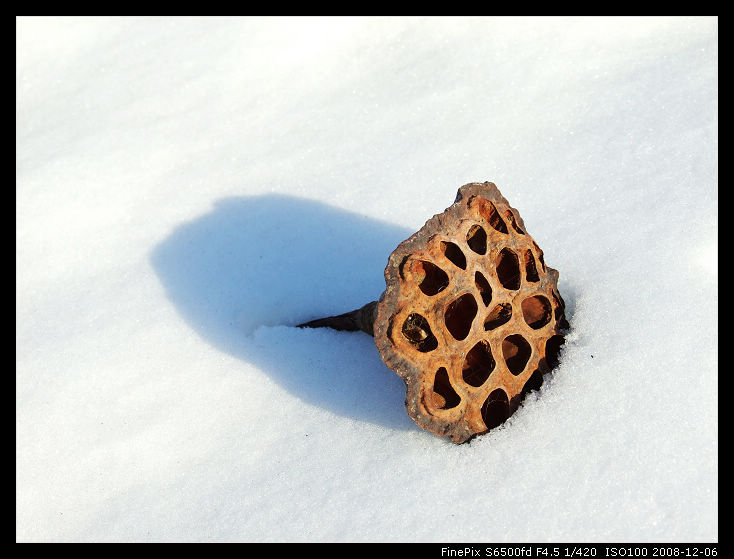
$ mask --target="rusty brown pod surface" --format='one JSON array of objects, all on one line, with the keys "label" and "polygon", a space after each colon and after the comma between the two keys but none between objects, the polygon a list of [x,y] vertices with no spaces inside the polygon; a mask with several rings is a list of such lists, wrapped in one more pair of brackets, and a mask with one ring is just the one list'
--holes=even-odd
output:
[{"label": "rusty brown pod surface", "polygon": [[361,330],[373,335],[381,358],[406,382],[406,411],[420,427],[460,444],[501,424],[513,413],[526,393],[540,386],[543,374],[555,367],[567,322],[564,313],[565,304],[558,290],[558,271],[546,266],[542,251],[529,234],[518,211],[511,206],[492,182],[466,184],[459,189],[454,204],[428,220],[424,226],[390,253],[385,271],[386,288],[379,300],[350,313],[304,323],[302,327],[329,327],[344,330]]}]

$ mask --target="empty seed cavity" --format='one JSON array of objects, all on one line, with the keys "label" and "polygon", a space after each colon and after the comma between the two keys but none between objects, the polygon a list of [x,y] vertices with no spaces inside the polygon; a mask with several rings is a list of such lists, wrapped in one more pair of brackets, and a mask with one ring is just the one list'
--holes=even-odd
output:
[{"label": "empty seed cavity", "polygon": [[525,398],[530,392],[539,390],[542,386],[543,382],[543,375],[539,370],[535,370],[531,375],[524,385],[521,392],[520,397],[521,400]]},{"label": "empty seed cavity", "polygon": [[529,282],[539,282],[539,276],[537,271],[536,262],[532,252],[530,249],[524,251],[524,259],[526,275],[526,280]]},{"label": "empty seed cavity", "polygon": [[520,271],[518,257],[512,250],[506,248],[501,251],[497,260],[496,269],[497,275],[500,282],[506,289],[516,290],[520,288]]},{"label": "empty seed cavity", "polygon": [[484,229],[480,225],[476,224],[469,229],[467,236],[467,244],[471,250],[478,254],[483,255],[486,253],[487,245],[487,235]]},{"label": "empty seed cavity", "polygon": [[478,311],[478,307],[475,298],[469,293],[461,296],[448,305],[444,314],[444,320],[447,328],[452,336],[457,340],[462,340],[466,338],[470,331],[474,319]]},{"label": "empty seed cavity", "polygon": [[506,421],[510,414],[509,401],[507,395],[503,389],[499,388],[490,393],[483,405],[481,411],[482,418],[487,428],[490,429],[497,427]]},{"label": "empty seed cavity", "polygon": [[552,315],[551,305],[547,298],[541,295],[537,295],[524,299],[521,306],[524,320],[532,329],[539,329],[546,325],[550,322]]},{"label": "empty seed cavity", "polygon": [[491,301],[492,297],[492,290],[490,285],[484,275],[477,271],[475,274],[475,285],[481,297],[482,301],[485,306],[488,306]]},{"label": "empty seed cavity", "polygon": [[440,367],[435,375],[433,387],[432,402],[436,409],[450,409],[459,405],[461,399],[451,384],[447,371],[445,367]]},{"label": "empty seed cavity", "polygon": [[467,353],[462,371],[462,379],[468,384],[475,387],[479,387],[488,379],[496,364],[491,352],[490,344],[484,340],[481,340]]},{"label": "empty seed cavity", "polygon": [[498,305],[488,314],[484,324],[484,329],[488,331],[492,330],[508,322],[512,316],[512,306],[508,303],[504,303]]},{"label": "empty seed cavity", "polygon": [[552,369],[559,365],[561,348],[565,341],[564,337],[561,335],[554,335],[546,341],[545,348],[545,358],[548,366]]},{"label": "empty seed cavity", "polygon": [[442,241],[441,243],[444,254],[448,260],[458,267],[462,269],[466,269],[467,264],[465,255],[457,245],[451,242],[447,241]]},{"label": "empty seed cavity", "polygon": [[511,224],[514,230],[520,234],[523,235],[526,233],[517,225],[516,220],[514,214],[509,210],[505,210],[505,215],[507,219]]},{"label": "empty seed cavity", "polygon": [[478,198],[476,202],[478,210],[483,219],[495,230],[501,233],[507,234],[508,230],[506,225],[493,203],[483,198]]},{"label": "empty seed cavity", "polygon": [[420,282],[419,287],[422,292],[428,296],[432,296],[437,294],[444,290],[449,284],[449,277],[442,269],[429,261],[421,260],[415,260],[411,266],[411,270],[414,274],[416,280]]},{"label": "empty seed cavity", "polygon": [[516,376],[522,373],[529,360],[532,351],[529,343],[520,334],[515,334],[507,337],[502,343],[502,351],[505,362],[510,372]]}]

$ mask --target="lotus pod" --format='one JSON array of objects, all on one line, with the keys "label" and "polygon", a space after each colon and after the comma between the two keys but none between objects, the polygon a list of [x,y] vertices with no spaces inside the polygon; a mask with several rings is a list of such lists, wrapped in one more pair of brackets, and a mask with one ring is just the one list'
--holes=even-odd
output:
[{"label": "lotus pod", "polygon": [[372,334],[383,362],[406,382],[406,412],[422,428],[460,444],[501,424],[513,413],[524,396],[541,385],[543,375],[556,365],[564,331],[568,326],[564,313],[565,304],[558,290],[558,271],[546,266],[541,249],[530,236],[518,211],[512,207],[492,182],[466,184],[459,189],[454,204],[434,217],[390,254],[385,271],[386,288],[379,300],[350,313],[300,325],[364,331]]}]

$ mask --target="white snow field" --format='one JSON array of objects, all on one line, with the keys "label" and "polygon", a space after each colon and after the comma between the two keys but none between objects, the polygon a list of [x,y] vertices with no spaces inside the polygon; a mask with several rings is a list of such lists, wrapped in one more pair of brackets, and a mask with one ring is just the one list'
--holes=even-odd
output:
[{"label": "white snow field", "polygon": [[[16,541],[391,542],[707,542],[718,541],[718,415],[717,250],[718,18],[640,18],[59,18],[22,17],[17,20],[16,347]],[[381,295],[389,252],[452,202],[461,184],[494,181],[522,217],[559,277],[572,328],[553,376],[500,428],[460,446],[422,430],[406,415],[403,380],[385,366],[367,334],[294,328],[300,322],[353,309]]]}]

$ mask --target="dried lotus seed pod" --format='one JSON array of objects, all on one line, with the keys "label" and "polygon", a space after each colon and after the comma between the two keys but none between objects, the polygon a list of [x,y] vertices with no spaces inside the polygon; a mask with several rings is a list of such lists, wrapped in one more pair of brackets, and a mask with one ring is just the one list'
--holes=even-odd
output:
[{"label": "dried lotus seed pod", "polygon": [[459,190],[454,204],[434,217],[390,254],[385,272],[386,288],[379,300],[350,313],[301,324],[306,327],[325,326],[343,330],[362,330],[372,335],[383,361],[405,381],[407,413],[420,427],[460,444],[503,423],[513,413],[526,393],[540,386],[543,374],[555,367],[567,322],[564,315],[564,303],[557,286],[559,273],[545,264],[542,251],[527,232],[518,211],[511,206],[492,182],[464,184]]}]

